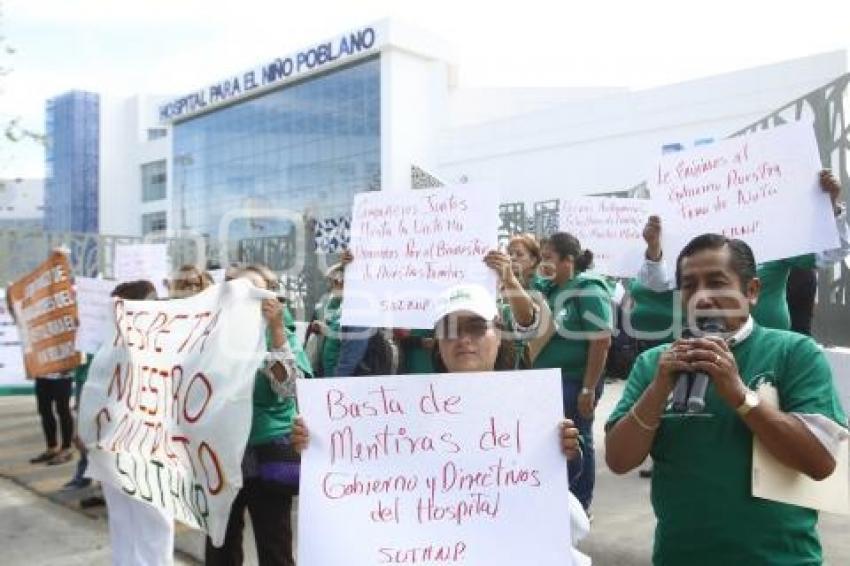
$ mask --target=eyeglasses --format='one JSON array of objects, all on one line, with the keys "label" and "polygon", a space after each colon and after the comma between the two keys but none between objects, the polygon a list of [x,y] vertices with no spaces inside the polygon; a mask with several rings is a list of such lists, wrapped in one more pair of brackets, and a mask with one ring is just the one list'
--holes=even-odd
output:
[{"label": "eyeglasses", "polygon": [[199,277],[197,278],[175,278],[172,282],[175,290],[182,290],[203,289],[203,280]]},{"label": "eyeglasses", "polygon": [[495,321],[489,321],[479,317],[459,319],[451,316],[447,316],[440,320],[435,330],[435,338],[442,340],[457,340],[465,336],[475,340],[483,338],[489,331],[499,327]]}]

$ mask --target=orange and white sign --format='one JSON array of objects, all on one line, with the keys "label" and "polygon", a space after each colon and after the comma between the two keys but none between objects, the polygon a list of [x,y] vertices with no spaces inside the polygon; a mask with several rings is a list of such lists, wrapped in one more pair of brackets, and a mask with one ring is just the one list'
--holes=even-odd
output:
[{"label": "orange and white sign", "polygon": [[66,255],[55,252],[35,270],[9,286],[7,290],[17,326],[24,355],[24,361],[27,377],[31,379],[52,373],[68,371],[79,365],[80,358],[75,346],[77,323],[77,304],[72,288],[71,266]]}]

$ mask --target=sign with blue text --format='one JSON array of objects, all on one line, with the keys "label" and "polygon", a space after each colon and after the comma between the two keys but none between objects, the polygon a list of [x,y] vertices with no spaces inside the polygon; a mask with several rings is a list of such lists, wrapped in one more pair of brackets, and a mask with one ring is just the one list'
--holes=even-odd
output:
[{"label": "sign with blue text", "polygon": [[270,87],[339,63],[344,60],[348,60],[377,52],[382,42],[383,35],[377,25],[364,27],[291,54],[268,61],[244,72],[235,74],[223,80],[165,103],[159,107],[159,117],[161,122],[168,122],[183,118],[244,96],[255,94]]}]

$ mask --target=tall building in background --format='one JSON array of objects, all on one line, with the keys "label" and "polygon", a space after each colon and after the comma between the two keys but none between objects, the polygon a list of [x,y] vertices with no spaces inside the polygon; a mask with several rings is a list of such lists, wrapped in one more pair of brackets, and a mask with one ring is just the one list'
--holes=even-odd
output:
[{"label": "tall building in background", "polygon": [[99,125],[100,103],[99,94],[81,91],[71,91],[46,101],[46,133],[47,137],[44,224],[44,230],[51,231],[98,232],[99,168]]}]

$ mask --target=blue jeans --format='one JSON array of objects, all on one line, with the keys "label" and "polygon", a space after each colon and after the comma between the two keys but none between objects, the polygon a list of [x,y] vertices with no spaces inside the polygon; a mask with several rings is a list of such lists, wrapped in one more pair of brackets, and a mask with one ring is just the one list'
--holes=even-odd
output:
[{"label": "blue jeans", "polygon": [[[570,461],[568,465],[570,484],[570,490],[586,510],[591,504],[595,482],[595,458],[592,426],[593,428],[593,419],[586,419],[580,416],[578,409],[578,397],[583,385],[581,380],[568,379],[562,376],[564,416],[573,421],[581,434],[583,457]],[[604,391],[604,378],[600,378],[595,390],[596,405]]]}]

